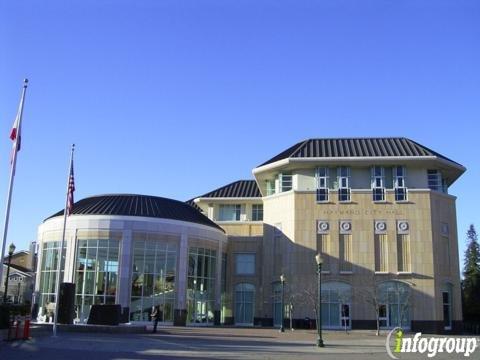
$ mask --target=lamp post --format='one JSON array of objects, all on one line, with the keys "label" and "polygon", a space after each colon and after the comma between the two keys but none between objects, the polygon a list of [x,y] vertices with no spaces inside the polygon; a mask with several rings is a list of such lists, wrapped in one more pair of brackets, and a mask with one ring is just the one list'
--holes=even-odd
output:
[{"label": "lamp post", "polygon": [[281,273],[280,277],[282,293],[281,294],[281,326],[279,330],[280,332],[284,332],[284,293],[285,279],[285,275]]},{"label": "lamp post", "polygon": [[[3,303],[6,304],[7,300],[7,295],[9,278],[9,274],[11,262],[11,258],[14,252],[16,247],[15,246],[12,242],[9,247],[8,254],[8,259],[6,276],[5,281],[5,287],[3,299]],[[3,258],[2,260],[2,267],[3,265]]]},{"label": "lamp post", "polygon": [[321,272],[323,260],[320,254],[318,253],[315,257],[315,258],[317,265],[318,290],[317,295],[317,320],[316,318],[318,336],[317,341],[317,347],[324,347],[324,343],[322,337],[322,333],[321,300]]},{"label": "lamp post", "polygon": [[195,326],[197,319],[197,312],[196,295],[196,285],[197,281],[195,278],[193,281],[193,316],[193,320],[194,326]]}]

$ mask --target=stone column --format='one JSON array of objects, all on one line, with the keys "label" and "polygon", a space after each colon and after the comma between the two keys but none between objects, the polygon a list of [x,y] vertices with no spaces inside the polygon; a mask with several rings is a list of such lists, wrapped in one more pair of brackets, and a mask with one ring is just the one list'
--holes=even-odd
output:
[{"label": "stone column", "polygon": [[214,325],[220,325],[221,313],[221,301],[222,273],[223,269],[222,267],[223,247],[223,241],[219,240],[217,253],[216,264],[216,269],[215,292],[215,296],[214,319]]},{"label": "stone column", "polygon": [[[120,304],[122,307],[122,313],[124,313],[123,308],[128,308],[130,304],[131,279],[132,261],[133,257],[132,254],[133,248],[132,229],[124,229],[121,241],[119,259],[119,287],[117,291],[116,303]],[[124,321],[129,319],[123,319]]]},{"label": "stone column", "polygon": [[188,249],[188,237],[186,232],[182,232],[179,248],[177,256],[177,262],[178,264],[176,278],[176,307],[174,311],[174,326],[185,326],[187,318],[187,306],[186,302],[187,282]]}]

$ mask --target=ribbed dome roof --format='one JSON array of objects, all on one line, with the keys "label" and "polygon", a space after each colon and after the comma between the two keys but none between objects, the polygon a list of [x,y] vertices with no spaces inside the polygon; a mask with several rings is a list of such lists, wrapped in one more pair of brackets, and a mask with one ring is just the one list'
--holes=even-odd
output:
[{"label": "ribbed dome roof", "polygon": [[[128,194],[109,194],[89,197],[82,199],[74,204],[72,215],[112,215],[131,216],[146,217],[170,219],[191,222],[209,226],[222,230],[219,226],[191,206],[183,202],[167,198],[144,195]],[[65,210],[61,210],[45,220],[59,216],[63,216]]]}]

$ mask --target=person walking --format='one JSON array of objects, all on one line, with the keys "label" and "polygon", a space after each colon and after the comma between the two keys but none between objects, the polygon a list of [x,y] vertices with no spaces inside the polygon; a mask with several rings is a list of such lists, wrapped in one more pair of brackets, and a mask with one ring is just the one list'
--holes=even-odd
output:
[{"label": "person walking", "polygon": [[157,332],[157,328],[160,317],[160,311],[158,306],[152,306],[151,318],[153,322],[153,329],[152,333],[156,333]]}]

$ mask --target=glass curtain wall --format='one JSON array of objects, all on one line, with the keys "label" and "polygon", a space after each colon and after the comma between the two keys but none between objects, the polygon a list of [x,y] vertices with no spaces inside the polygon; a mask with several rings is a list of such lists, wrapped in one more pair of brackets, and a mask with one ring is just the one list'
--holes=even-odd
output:
[{"label": "glass curtain wall", "polygon": [[114,234],[107,231],[103,232],[93,232],[85,234],[78,233],[77,238],[78,244],[75,275],[77,319],[81,322],[87,321],[92,304],[115,304],[118,281],[119,249],[121,234]]},{"label": "glass curtain wall", "polygon": [[213,324],[214,318],[215,290],[216,264],[217,251],[213,250],[196,247],[191,247],[189,251],[188,276],[187,303],[187,318],[189,323],[200,325],[209,325]]},{"label": "glass curtain wall", "polygon": [[[42,308],[42,313],[50,317],[52,316],[55,308],[55,301],[56,279],[58,271],[60,247],[61,245],[61,241],[49,241],[42,244],[41,261],[40,292],[41,293],[40,304]],[[63,263],[65,267],[66,242],[65,241],[65,247],[63,250]],[[60,280],[63,281],[64,267],[61,272]]]},{"label": "glass curtain wall", "polygon": [[173,322],[173,317],[175,302],[175,288],[178,241],[172,237],[155,234],[134,234],[133,257],[132,282],[130,312],[130,321],[151,321],[150,315],[153,307],[158,307],[160,317],[158,321],[169,323]]}]

